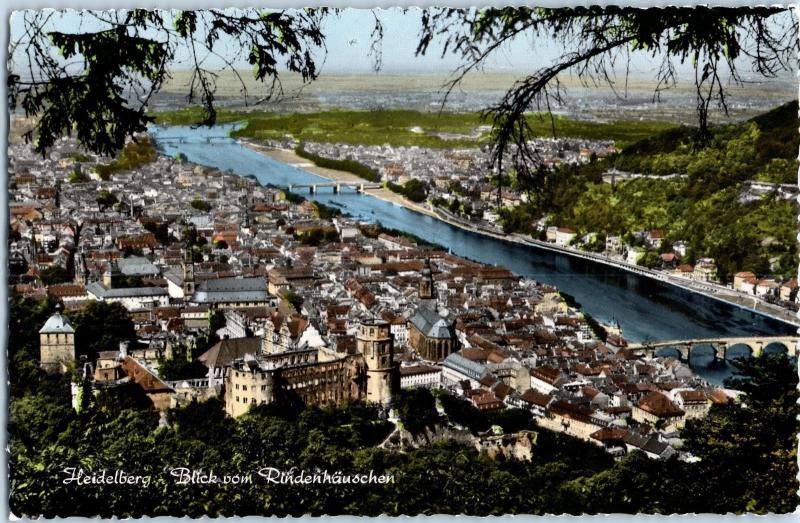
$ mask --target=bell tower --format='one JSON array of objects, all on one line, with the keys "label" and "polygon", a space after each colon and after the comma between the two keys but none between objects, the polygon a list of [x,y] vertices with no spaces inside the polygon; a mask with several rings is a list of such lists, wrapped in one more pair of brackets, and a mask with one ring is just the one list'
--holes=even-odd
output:
[{"label": "bell tower", "polygon": [[393,339],[388,322],[381,320],[371,320],[362,322],[359,326],[357,337],[357,352],[363,355],[367,368],[367,390],[366,401],[386,407],[390,407],[393,396],[399,388],[399,368],[393,361],[394,352]]},{"label": "bell tower", "polygon": [[419,284],[418,295],[420,300],[434,300],[434,283],[429,257],[426,261],[425,266],[421,272],[421,278]]},{"label": "bell tower", "polygon": [[187,249],[182,263],[183,289],[184,300],[191,298],[195,291],[194,271],[193,262],[191,255],[191,251],[188,247]]},{"label": "bell tower", "polygon": [[103,286],[107,289],[111,289],[114,285],[114,281],[120,276],[120,271],[116,260],[111,259],[108,263],[103,274]]}]

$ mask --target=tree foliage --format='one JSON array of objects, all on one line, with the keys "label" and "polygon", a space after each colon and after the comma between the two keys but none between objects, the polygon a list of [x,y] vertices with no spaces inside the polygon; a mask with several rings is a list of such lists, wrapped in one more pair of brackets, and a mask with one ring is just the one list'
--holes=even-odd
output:
[{"label": "tree foliage", "polygon": [[334,159],[321,156],[305,150],[304,144],[300,143],[295,148],[295,153],[301,157],[309,160],[320,167],[338,170],[352,173],[368,181],[375,182],[380,182],[381,178],[380,174],[374,169],[354,160],[346,159]]},{"label": "tree foliage", "polygon": [[118,202],[116,195],[109,191],[104,189],[99,194],[96,199],[97,202],[101,210],[103,210],[114,205],[114,204]]},{"label": "tree foliage", "polygon": [[[720,279],[728,282],[737,271],[751,271],[759,275],[778,274],[790,278],[796,271],[796,203],[770,192],[757,199],[743,199],[750,181],[772,176],[796,177],[796,153],[800,138],[797,134],[797,102],[791,102],[748,121],[718,128],[709,145],[700,151],[693,150],[689,129],[669,130],[632,145],[605,159],[578,167],[562,166],[550,173],[538,199],[515,208],[504,208],[499,213],[504,230],[533,233],[536,222],[545,215],[552,224],[575,229],[579,236],[590,233],[621,236],[629,244],[635,243],[633,233],[655,229],[663,230],[665,247],[682,240],[688,247],[686,262],[691,264],[696,257],[712,257],[716,262]],[[610,168],[649,175],[647,179],[615,180],[613,185],[604,181],[603,174]],[[776,175],[775,161],[785,162],[786,172]],[[782,156],[767,158],[760,154],[765,147]]]},{"label": "tree foliage", "polygon": [[45,285],[50,285],[70,282],[71,278],[68,271],[63,267],[59,265],[52,265],[42,269],[39,274],[40,278]]},{"label": "tree foliage", "polygon": [[395,407],[402,422],[405,429],[412,433],[416,434],[428,428],[433,428],[440,418],[436,408],[434,397],[428,389],[424,388],[412,388],[414,389],[404,390],[400,392],[395,400]]},{"label": "tree foliage", "polygon": [[[225,416],[221,399],[193,403],[168,412],[166,426],[160,426],[158,413],[140,407],[135,385],[90,395],[80,413],[71,409],[68,376],[48,376],[37,369],[37,330],[53,310],[54,304],[15,298],[10,305],[12,336],[9,345],[9,376],[12,383],[9,424],[10,508],[16,515],[135,517],[145,515],[229,516],[234,515],[337,515],[468,514],[473,515],[620,512],[793,512],[797,488],[796,441],[798,405],[796,367],[785,358],[767,357],[740,363],[739,376],[730,384],[744,391],[743,406],[713,407],[707,418],[690,423],[685,431],[686,449],[701,460],[693,462],[651,460],[635,452],[616,462],[598,446],[539,428],[531,461],[490,459],[469,446],[450,441],[400,452],[376,448],[394,428],[374,408],[357,402],[336,408],[258,405],[236,420]],[[255,473],[260,467],[330,472],[391,474],[393,483],[372,485],[271,485],[257,479],[248,484],[176,484],[167,467],[182,467],[214,474]],[[152,477],[148,487],[106,484],[80,485],[64,482],[66,467],[82,467],[87,471],[116,470]],[[400,408],[405,423],[423,413],[420,423],[434,420],[429,392],[404,392],[407,408]],[[481,428],[507,420],[506,430],[518,430],[528,418],[511,409],[492,420],[485,418]],[[441,398],[451,421],[461,400],[445,395]]]},{"label": "tree foliage", "polygon": [[199,210],[203,212],[207,212],[211,210],[212,206],[206,201],[198,197],[196,197],[191,200],[190,205],[193,208]]},{"label": "tree foliage", "polygon": [[[170,14],[163,11],[140,9],[110,12],[86,11],[76,16],[91,22],[70,33],[61,29],[77,15],[60,12],[24,12],[24,35],[12,44],[12,73],[8,76],[11,108],[19,107],[38,120],[26,138],[35,141],[37,150],[44,153],[60,135],[75,133],[85,149],[111,155],[154,120],[145,110],[151,98],[168,76],[170,68],[185,50],[191,70],[187,102],[199,101],[202,111],[196,123],[210,125],[216,121],[215,74],[203,65],[208,56],[216,56],[239,78],[243,96],[248,100],[247,88],[234,64],[241,59],[252,65],[252,77],[266,84],[266,93],[256,98],[259,103],[281,93],[280,75],[283,70],[298,74],[307,83],[319,75],[320,51],[326,50],[322,21],[335,12],[324,9],[262,11],[257,9],[185,11]],[[690,63],[694,69],[700,145],[709,139],[708,111],[714,101],[727,110],[726,74],[735,82],[743,82],[739,62],[747,62],[759,76],[770,78],[789,68],[797,49],[796,22],[785,8],[746,7],[728,8],[665,7],[659,11],[613,7],[542,9],[523,7],[472,9],[433,8],[423,11],[417,54],[426,54],[435,40],[442,43],[443,53],[453,52],[462,59],[447,92],[511,40],[529,37],[555,39],[565,50],[554,62],[515,82],[500,102],[484,111],[484,117],[493,124],[493,157],[498,170],[503,171],[505,154],[523,178],[534,178],[538,170],[538,155],[527,145],[532,133],[527,114],[534,109],[547,112],[564,97],[559,75],[575,73],[586,82],[601,82],[619,91],[628,75],[615,76],[616,65],[627,65],[631,53],[642,53],[661,61],[655,95],[676,83],[675,63]],[[376,11],[370,52],[380,68],[383,25]]]},{"label": "tree foliage", "polygon": [[134,325],[127,310],[121,304],[96,301],[90,301],[81,309],[72,311],[67,314],[75,330],[76,354],[81,355],[87,355],[91,359],[96,357],[97,352],[119,350],[119,342],[130,342],[135,340],[135,334]]},{"label": "tree foliage", "polygon": [[[698,123],[696,145],[703,146],[712,138],[707,113],[714,102],[727,111],[727,80],[742,84],[741,63],[746,62],[757,75],[767,78],[792,70],[792,61],[798,49],[797,20],[783,8],[738,7],[734,8],[670,7],[652,10],[606,6],[550,9],[514,7],[465,10],[442,8],[425,11],[417,54],[425,54],[435,40],[443,43],[443,53],[454,53],[464,60],[449,85],[448,93],[470,72],[479,68],[508,42],[527,37],[533,41],[535,53],[538,38],[553,38],[564,50],[554,62],[517,81],[499,102],[484,110],[484,118],[493,124],[492,161],[498,172],[512,166],[521,178],[536,179],[541,158],[529,143],[534,136],[528,120],[531,110],[550,112],[553,106],[563,101],[564,90],[559,77],[574,73],[587,85],[605,84],[617,92],[626,90],[631,53],[639,53],[660,61],[654,98],[677,82],[676,63],[689,63],[693,67]],[[626,73],[618,75],[615,71],[621,66]]]},{"label": "tree foliage", "polygon": [[[87,25],[75,24],[76,31],[61,30],[75,15],[54,11],[27,11],[23,13],[24,36],[13,43],[11,56],[22,61],[9,76],[9,100],[12,108],[21,107],[27,116],[37,118],[35,126],[24,137],[35,142],[37,152],[45,153],[60,135],[75,133],[79,141],[87,150],[110,156],[122,149],[128,139],[144,131],[153,118],[146,111],[149,101],[168,76],[170,65],[179,58],[180,50],[187,49],[192,72],[187,98],[189,104],[198,100],[204,109],[200,124],[211,125],[215,120],[215,72],[205,68],[204,61],[210,56],[218,56],[238,76],[234,63],[243,59],[251,65],[254,78],[269,85],[259,102],[280,92],[280,71],[285,70],[299,74],[306,83],[318,75],[316,51],[322,48],[324,41],[320,25],[327,9],[283,11],[251,9],[231,11],[221,10],[184,11],[173,14],[157,10],[136,9],[115,11],[85,11],[77,15]],[[228,46],[223,36],[237,44]],[[242,80],[243,95],[247,90]]]}]

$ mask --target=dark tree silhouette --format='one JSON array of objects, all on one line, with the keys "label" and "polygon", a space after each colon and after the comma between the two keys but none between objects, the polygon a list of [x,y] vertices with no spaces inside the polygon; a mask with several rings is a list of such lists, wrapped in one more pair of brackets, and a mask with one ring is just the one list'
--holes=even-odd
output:
[{"label": "dark tree silhouette", "polygon": [[[62,31],[57,19],[66,15],[56,11],[24,11],[24,36],[12,43],[10,57],[22,57],[26,63],[13,65],[8,81],[11,110],[20,105],[27,116],[36,118],[35,127],[25,134],[26,140],[35,142],[37,152],[43,153],[62,135],[75,133],[80,144],[93,152],[113,155],[123,147],[126,140],[145,130],[154,118],[146,113],[148,102],[169,76],[169,67],[180,58],[178,51],[188,49],[188,61],[192,72],[187,95],[187,103],[201,102],[204,110],[200,124],[211,125],[215,122],[215,72],[205,68],[204,63],[211,56],[219,58],[240,80],[243,95],[247,98],[247,89],[234,65],[244,59],[252,66],[254,78],[267,84],[267,90],[257,101],[267,100],[281,92],[280,73],[286,71],[299,74],[305,83],[318,76],[315,51],[325,49],[320,24],[328,9],[273,11],[253,9],[230,11],[214,10],[170,12],[138,9],[127,11],[83,11],[78,14],[81,24],[71,25],[71,32]],[[236,45],[220,43],[223,36],[233,41]]]}]

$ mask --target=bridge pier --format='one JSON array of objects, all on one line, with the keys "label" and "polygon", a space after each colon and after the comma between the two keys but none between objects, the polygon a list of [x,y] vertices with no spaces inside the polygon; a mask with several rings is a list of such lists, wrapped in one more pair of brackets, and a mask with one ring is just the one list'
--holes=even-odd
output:
[{"label": "bridge pier", "polygon": [[686,362],[687,366],[691,367],[691,358],[692,344],[681,347],[677,347],[680,355],[680,359]]},{"label": "bridge pier", "polygon": [[357,189],[357,193],[362,194],[365,192],[364,185],[363,183],[362,183],[358,185]]},{"label": "bridge pier", "polygon": [[316,191],[316,185],[314,184],[310,185],[309,186],[309,194],[314,195]]},{"label": "bridge pier", "polygon": [[713,351],[714,349],[715,360],[720,361],[725,361],[727,356],[727,344],[723,342],[718,344],[712,344]]},{"label": "bridge pier", "polygon": [[337,183],[333,186],[333,193],[335,194],[339,194],[341,189],[341,184]]}]

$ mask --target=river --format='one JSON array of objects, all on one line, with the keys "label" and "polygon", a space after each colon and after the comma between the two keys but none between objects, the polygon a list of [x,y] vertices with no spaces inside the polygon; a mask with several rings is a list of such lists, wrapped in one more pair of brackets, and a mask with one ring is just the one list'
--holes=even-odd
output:
[{"label": "river", "polygon": [[[796,329],[790,325],[690,292],[608,266],[537,248],[490,238],[452,226],[434,218],[370,196],[344,190],[336,196],[327,188],[312,196],[300,189],[300,194],[319,202],[336,206],[356,219],[380,223],[386,227],[405,231],[448,248],[455,254],[481,262],[505,267],[520,275],[555,286],[560,290],[575,297],[585,312],[605,323],[617,319],[627,340],[632,341],[664,340],[713,337],[717,336],[774,335],[794,333]],[[206,138],[227,135],[232,126],[217,126],[211,129],[183,127],[153,128],[151,133],[163,153],[172,156],[181,151],[191,162],[233,172],[242,176],[253,175],[260,183],[280,186],[328,181],[310,173],[260,154],[229,139],[212,138],[208,144]],[[728,363],[707,367],[714,357],[710,349],[693,351],[692,364],[697,372],[711,382],[718,383],[732,372]],[[731,353],[740,354],[735,346]]]}]

